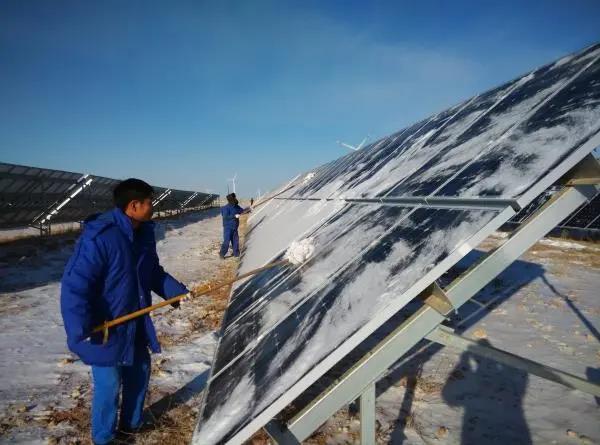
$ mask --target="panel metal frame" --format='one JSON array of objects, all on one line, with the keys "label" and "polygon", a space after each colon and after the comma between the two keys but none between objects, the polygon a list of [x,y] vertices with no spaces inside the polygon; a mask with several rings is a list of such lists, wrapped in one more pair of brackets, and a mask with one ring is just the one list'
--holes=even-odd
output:
[{"label": "panel metal frame", "polygon": [[502,210],[507,207],[511,207],[516,210],[520,210],[517,200],[509,199],[481,198],[462,198],[448,197],[426,196],[421,197],[415,196],[399,196],[401,197],[360,198],[274,198],[278,200],[293,201],[339,201],[354,204],[376,204],[396,206],[464,210]]},{"label": "panel metal frame", "polygon": [[[356,399],[369,390],[386,371],[393,364],[424,338],[461,348],[472,347],[470,343],[461,337],[455,336],[439,326],[445,319],[444,313],[429,305],[425,305],[399,326],[361,359],[329,388],[322,393],[310,404],[285,424],[273,419],[264,428],[272,439],[279,444],[298,444],[307,438],[340,408]],[[530,217],[501,245],[451,283],[443,292],[454,308],[459,308],[533,245],[582,204],[593,198],[600,189],[597,184],[593,185],[587,180],[584,185],[567,185]],[[600,392],[600,387],[584,379],[570,374],[494,348],[482,348],[472,351],[527,371],[552,381],[596,395]],[[579,182],[576,169],[572,169],[572,184]],[[434,293],[430,287],[422,296],[426,298]],[[585,163],[593,162],[587,157]]]}]

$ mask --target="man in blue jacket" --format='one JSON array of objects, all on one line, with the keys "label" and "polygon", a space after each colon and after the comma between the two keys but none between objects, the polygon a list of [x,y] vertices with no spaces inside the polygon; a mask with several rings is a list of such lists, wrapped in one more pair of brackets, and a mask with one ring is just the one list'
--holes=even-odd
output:
[{"label": "man in blue jacket", "polygon": [[240,206],[235,194],[234,192],[226,196],[228,204],[222,207],[221,211],[224,233],[222,246],[220,252],[220,258],[224,258],[229,249],[229,245],[231,244],[233,249],[233,257],[240,257],[239,244],[239,237],[238,232],[240,215],[248,211]]},{"label": "man in blue jacket", "polygon": [[157,255],[152,216],[153,187],[138,179],[128,179],[118,184],[114,191],[115,208],[105,213],[92,216],[85,221],[84,230],[65,269],[61,285],[61,309],[69,349],[78,355],[82,361],[92,367],[93,392],[92,407],[92,438],[95,444],[109,443],[115,438],[120,392],[122,396],[119,429],[128,432],[137,430],[142,425],[142,415],[151,369],[149,349],[156,354],[161,350],[150,315],[146,315],[110,329],[108,338],[104,339],[102,334],[89,335],[93,328],[107,321],[151,305],[151,290],[165,299],[187,293],[186,287],[163,270]]}]

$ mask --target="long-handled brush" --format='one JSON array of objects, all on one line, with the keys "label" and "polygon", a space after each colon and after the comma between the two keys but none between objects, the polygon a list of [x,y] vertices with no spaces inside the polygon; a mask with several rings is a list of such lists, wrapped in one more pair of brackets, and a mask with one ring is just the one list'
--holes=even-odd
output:
[{"label": "long-handled brush", "polygon": [[188,294],[184,294],[176,296],[134,312],[103,323],[93,329],[90,335],[99,332],[103,332],[103,344],[108,340],[109,328],[119,325],[149,313],[155,310],[191,297],[192,298],[208,294],[222,288],[230,285],[238,281],[275,267],[289,265],[300,265],[309,259],[314,252],[314,248],[310,239],[306,239],[299,242],[294,241],[290,246],[286,252],[285,259],[270,263],[264,266],[247,272],[233,279],[212,284],[210,283],[200,286]]}]

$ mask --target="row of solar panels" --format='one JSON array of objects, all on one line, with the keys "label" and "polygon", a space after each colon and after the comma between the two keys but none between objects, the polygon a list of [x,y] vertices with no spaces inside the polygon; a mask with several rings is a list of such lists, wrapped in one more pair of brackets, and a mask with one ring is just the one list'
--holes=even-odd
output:
[{"label": "row of solar panels", "polygon": [[[91,214],[107,210],[113,206],[112,192],[119,180],[104,177],[71,172],[0,163],[0,228],[11,228],[39,224],[47,217],[52,209],[59,209],[50,216],[52,223],[80,221]],[[154,187],[156,197],[165,195],[164,199],[156,206],[159,211],[169,211],[199,207],[212,204],[219,195],[179,190],[170,190],[163,187]]]}]

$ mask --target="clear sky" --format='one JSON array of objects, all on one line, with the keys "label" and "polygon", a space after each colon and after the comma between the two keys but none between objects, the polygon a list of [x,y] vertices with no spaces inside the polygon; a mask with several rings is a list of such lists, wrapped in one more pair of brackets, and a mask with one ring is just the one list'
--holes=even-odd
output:
[{"label": "clear sky", "polygon": [[0,161],[97,174],[116,178],[141,177],[156,185],[187,189],[225,191],[225,178],[238,173],[238,194],[248,196],[275,186],[298,173],[345,154],[335,140],[358,144],[368,133],[374,139],[396,131],[413,122],[561,56],[600,40],[600,0],[481,1],[436,0],[402,1],[237,1],[39,1],[3,0],[0,5]]}]

